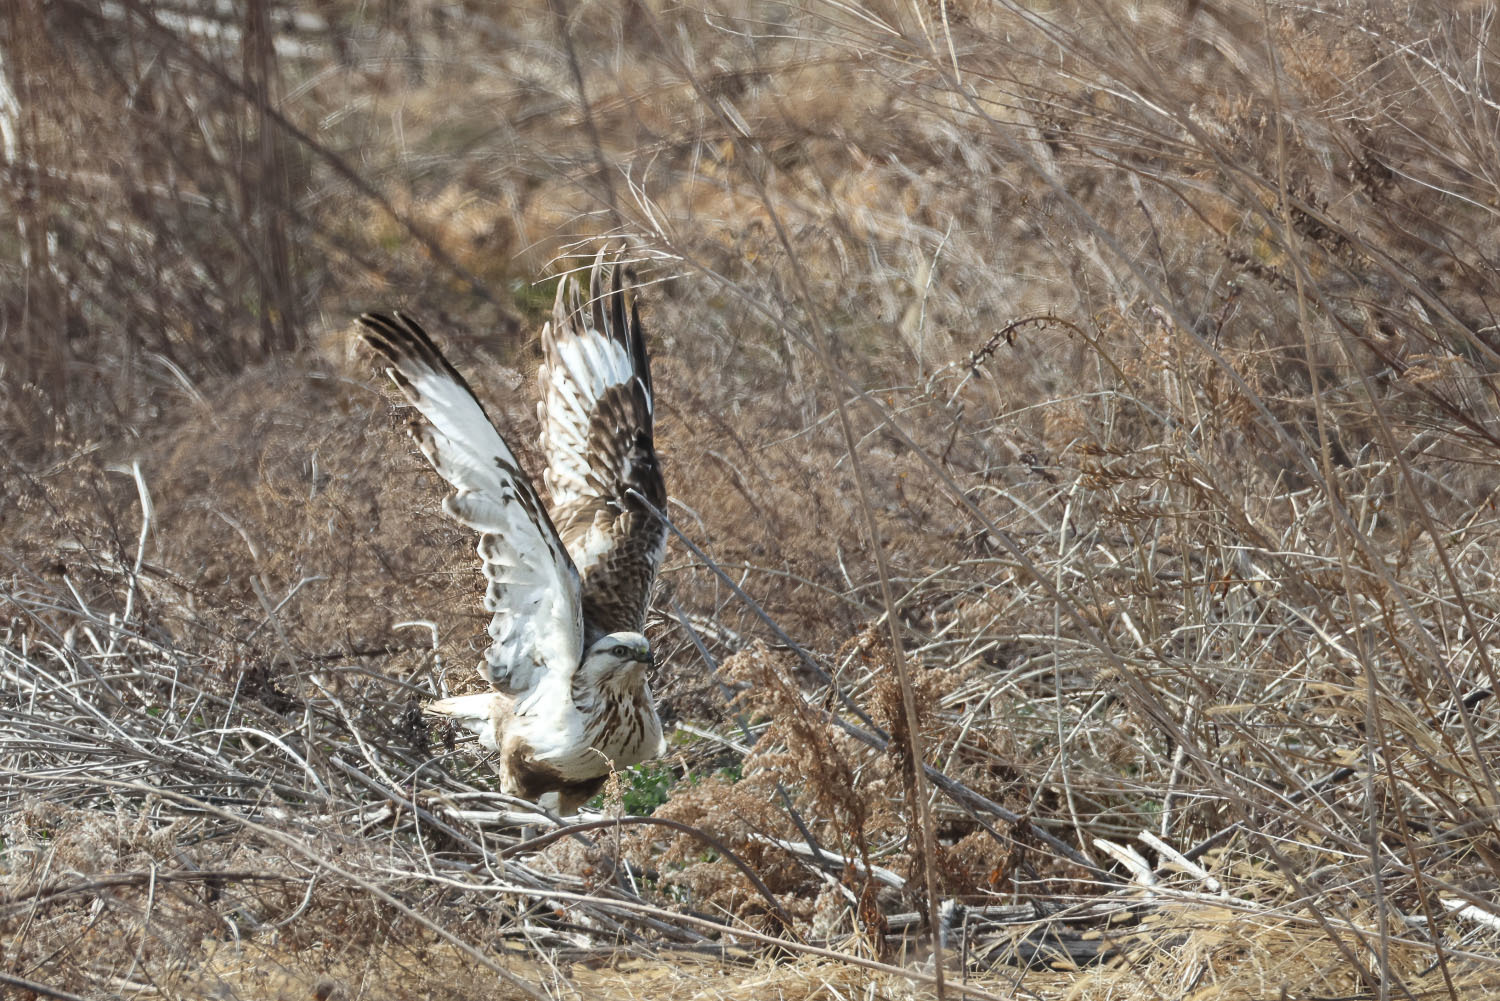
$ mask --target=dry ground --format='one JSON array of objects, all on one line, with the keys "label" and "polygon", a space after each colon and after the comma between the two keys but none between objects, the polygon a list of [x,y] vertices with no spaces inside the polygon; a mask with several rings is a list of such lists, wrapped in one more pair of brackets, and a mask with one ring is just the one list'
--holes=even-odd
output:
[{"label": "dry ground", "polygon": [[[1500,992],[1500,704],[1496,698],[1500,138],[1494,6],[1485,3],[997,2],[669,4],[651,0],[404,4],[23,0],[0,15],[0,437],[0,981],[42,997],[395,999],[465,997],[906,998],[937,992],[929,904],[943,906],[944,994],[1078,999],[1485,998]],[[422,700],[471,688],[484,625],[470,537],[439,514],[441,495],[349,329],[361,309],[401,306],[426,320],[523,453],[534,439],[536,329],[563,266],[604,239],[630,249],[655,358],[659,429],[677,528],[651,625],[671,752],[617,782],[599,808],[617,818],[518,853],[486,765],[421,719]]]}]

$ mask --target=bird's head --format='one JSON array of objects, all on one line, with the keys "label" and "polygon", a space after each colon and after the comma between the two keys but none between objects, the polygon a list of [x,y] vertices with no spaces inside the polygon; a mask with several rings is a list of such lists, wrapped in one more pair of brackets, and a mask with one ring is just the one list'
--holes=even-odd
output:
[{"label": "bird's head", "polygon": [[635,632],[618,632],[604,635],[590,647],[580,668],[583,682],[592,685],[610,685],[624,690],[639,684],[652,660],[650,645],[645,636]]}]

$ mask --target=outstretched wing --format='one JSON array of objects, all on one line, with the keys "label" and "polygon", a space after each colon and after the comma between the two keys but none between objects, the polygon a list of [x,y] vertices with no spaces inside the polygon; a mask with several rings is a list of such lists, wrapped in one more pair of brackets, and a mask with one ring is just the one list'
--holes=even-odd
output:
[{"label": "outstretched wing", "polygon": [[422,328],[413,319],[397,312],[393,317],[370,313],[360,317],[366,342],[388,361],[387,373],[427,421],[412,425],[412,435],[438,474],[456,489],[442,504],[446,513],[481,533],[478,549],[488,583],[483,606],[494,614],[488,629],[492,642],[479,669],[498,689],[518,695],[531,691],[549,674],[568,680],[582,659],[583,639],[580,577],[535,489],[461,375],[446,360]]},{"label": "outstretched wing", "polygon": [[654,448],[652,386],[644,335],[629,285],[622,280],[623,264],[615,263],[606,291],[603,250],[590,269],[588,301],[582,301],[576,281],[570,275],[559,284],[552,320],[542,331],[544,360],[539,372],[544,397],[539,406],[543,447],[549,463],[544,475],[560,534],[583,578],[582,599],[586,639],[617,631],[642,631],[654,577],[665,551],[666,526],[631,493],[636,491],[660,511],[666,507],[666,490]]}]

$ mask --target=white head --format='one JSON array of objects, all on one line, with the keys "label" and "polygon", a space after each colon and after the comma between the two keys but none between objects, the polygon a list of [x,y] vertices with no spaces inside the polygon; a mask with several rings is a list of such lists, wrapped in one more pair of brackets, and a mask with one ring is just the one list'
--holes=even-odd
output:
[{"label": "white head", "polygon": [[642,682],[646,668],[652,661],[650,645],[642,634],[634,632],[618,632],[604,635],[590,647],[579,669],[578,676],[580,681],[589,686],[610,686],[622,691],[635,688]]}]

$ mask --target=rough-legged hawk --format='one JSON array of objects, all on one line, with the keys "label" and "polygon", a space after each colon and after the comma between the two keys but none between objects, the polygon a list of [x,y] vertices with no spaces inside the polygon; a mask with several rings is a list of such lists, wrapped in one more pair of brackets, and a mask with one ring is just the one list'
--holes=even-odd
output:
[{"label": "rough-legged hawk", "polygon": [[664,554],[666,527],[635,494],[664,510],[667,495],[653,445],[653,394],[644,334],[621,264],[607,278],[602,251],[591,268],[587,301],[570,275],[559,284],[551,323],[543,328],[540,413],[551,514],[469,387],[415,320],[401,314],[360,316],[365,340],[388,362],[388,375],[425,418],[411,432],[433,468],[456,489],[442,505],[450,516],[479,531],[492,641],[479,668],[498,691],[435,701],[427,711],[453,718],[478,734],[482,744],[499,752],[502,789],[568,814],[601,789],[611,767],[626,767],[660,754],[666,747],[645,672],[652,656],[642,630],[655,574]]}]

